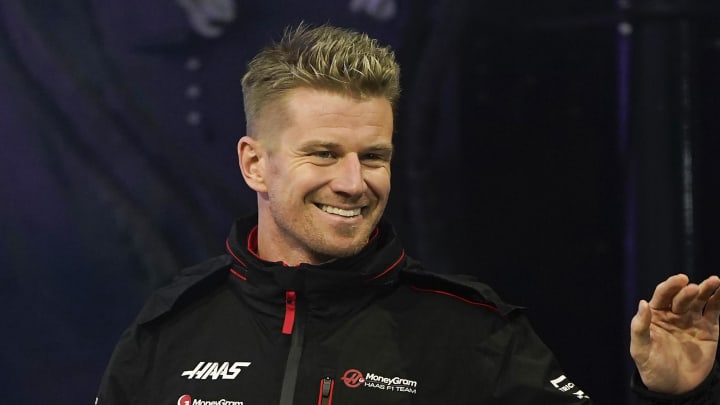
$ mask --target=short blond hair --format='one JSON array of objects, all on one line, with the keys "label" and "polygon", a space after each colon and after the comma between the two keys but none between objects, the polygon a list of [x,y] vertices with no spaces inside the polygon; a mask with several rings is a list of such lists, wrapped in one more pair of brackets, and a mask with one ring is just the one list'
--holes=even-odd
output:
[{"label": "short blond hair", "polygon": [[257,116],[265,106],[280,99],[292,89],[304,87],[333,92],[359,98],[376,97],[385,97],[394,109],[400,92],[399,78],[400,70],[392,50],[387,46],[383,46],[365,34],[346,29],[325,25],[313,28],[301,23],[296,29],[286,28],[281,40],[261,50],[248,64],[248,70],[242,80],[243,97],[248,133],[252,136]]}]

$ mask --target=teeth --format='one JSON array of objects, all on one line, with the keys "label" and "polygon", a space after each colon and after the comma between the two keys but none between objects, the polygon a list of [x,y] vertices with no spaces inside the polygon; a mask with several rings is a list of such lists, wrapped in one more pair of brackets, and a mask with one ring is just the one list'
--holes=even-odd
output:
[{"label": "teeth", "polygon": [[320,208],[324,211],[329,213],[338,215],[346,217],[351,217],[359,215],[361,211],[361,208],[357,208],[350,210],[346,210],[331,206],[325,205],[321,205]]}]

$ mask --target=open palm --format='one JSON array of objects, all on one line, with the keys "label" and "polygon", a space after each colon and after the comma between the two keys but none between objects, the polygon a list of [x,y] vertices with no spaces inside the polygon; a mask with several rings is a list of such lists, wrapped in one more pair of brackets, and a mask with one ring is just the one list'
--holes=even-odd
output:
[{"label": "open palm", "polygon": [[641,301],[637,313],[631,322],[631,341],[630,350],[644,384],[652,391],[677,394],[690,391],[704,381],[712,369],[714,364],[718,341],[718,317],[720,313],[720,293],[714,294],[720,285],[720,278],[713,276],[699,284],[690,284],[686,275],[674,275],[658,285],[650,301]]}]

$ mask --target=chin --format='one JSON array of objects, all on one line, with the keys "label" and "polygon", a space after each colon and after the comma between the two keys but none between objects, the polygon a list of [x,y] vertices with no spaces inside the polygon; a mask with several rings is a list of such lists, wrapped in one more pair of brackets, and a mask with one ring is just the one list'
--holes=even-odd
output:
[{"label": "chin", "polygon": [[364,243],[354,243],[356,244],[342,246],[330,247],[323,253],[330,257],[337,258],[342,258],[352,256],[360,252],[365,245]]}]

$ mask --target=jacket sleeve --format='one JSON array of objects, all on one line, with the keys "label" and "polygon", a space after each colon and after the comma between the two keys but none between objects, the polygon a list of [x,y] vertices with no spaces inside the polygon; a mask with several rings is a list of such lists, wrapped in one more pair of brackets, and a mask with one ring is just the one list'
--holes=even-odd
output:
[{"label": "jacket sleeve", "polygon": [[142,403],[140,393],[144,392],[143,385],[147,371],[150,367],[151,358],[148,345],[142,337],[142,330],[136,324],[124,332],[115,348],[100,384],[96,402],[96,405],[125,405]]},{"label": "jacket sleeve", "polygon": [[494,385],[494,397],[499,404],[508,404],[577,405],[588,405],[592,404],[588,394],[575,384],[561,369],[554,355],[535,333],[525,316],[521,314],[512,314],[507,325],[490,337],[489,346],[493,351],[498,350],[493,355],[500,354],[501,359]]},{"label": "jacket sleeve", "polygon": [[631,380],[631,388],[637,399],[637,405],[713,405],[720,404],[720,369],[717,363],[708,377],[702,384],[692,391],[681,395],[671,395],[656,393],[648,390],[642,382],[639,375],[636,371]]},{"label": "jacket sleeve", "polygon": [[218,256],[200,264],[183,270],[174,282],[154,292],[148,299],[131,327],[123,333],[112,355],[100,385],[96,405],[119,405],[148,403],[151,399],[143,396],[149,396],[152,387],[146,387],[144,382],[154,366],[157,343],[157,335],[158,327],[155,321],[173,310],[183,298],[191,300],[193,296],[202,296],[226,280],[228,266],[232,259],[228,256]]}]

